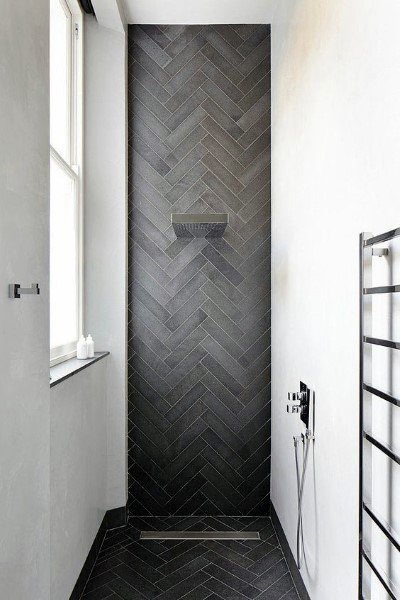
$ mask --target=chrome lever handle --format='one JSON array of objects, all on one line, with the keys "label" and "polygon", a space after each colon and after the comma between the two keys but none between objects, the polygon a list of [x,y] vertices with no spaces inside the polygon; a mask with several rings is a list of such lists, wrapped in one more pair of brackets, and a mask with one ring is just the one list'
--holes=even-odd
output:
[{"label": "chrome lever handle", "polygon": [[289,392],[288,395],[288,400],[292,402],[296,401],[303,402],[306,398],[306,393],[304,392]]},{"label": "chrome lever handle", "polygon": [[9,298],[15,299],[16,298],[21,298],[21,294],[28,294],[39,295],[40,291],[39,284],[33,282],[29,288],[22,288],[20,284],[13,283],[15,284],[9,284]]}]

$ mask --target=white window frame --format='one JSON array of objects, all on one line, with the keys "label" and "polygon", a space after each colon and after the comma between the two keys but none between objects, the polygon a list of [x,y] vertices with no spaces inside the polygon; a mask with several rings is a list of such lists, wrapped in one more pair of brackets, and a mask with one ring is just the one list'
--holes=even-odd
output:
[{"label": "white window frame", "polygon": [[68,344],[50,349],[50,367],[76,356],[76,343],[83,331],[83,306],[84,302],[83,293],[83,124],[83,16],[82,11],[77,0],[58,0],[62,6],[66,14],[71,20],[71,34],[68,47],[68,74],[69,88],[68,121],[69,135],[66,161],[50,144],[50,160],[55,160],[60,167],[74,180],[77,210],[77,250],[76,255],[77,259],[77,311],[78,323],[76,340]]}]

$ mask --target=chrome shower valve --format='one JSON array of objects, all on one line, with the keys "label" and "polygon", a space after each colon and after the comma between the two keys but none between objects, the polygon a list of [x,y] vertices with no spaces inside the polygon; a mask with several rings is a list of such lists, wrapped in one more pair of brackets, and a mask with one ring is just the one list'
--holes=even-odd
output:
[{"label": "chrome shower valve", "polygon": [[303,409],[301,405],[289,405],[288,403],[287,408],[287,412],[290,413],[301,413]]},{"label": "chrome shower valve", "polygon": [[288,400],[291,401],[298,401],[301,403],[305,401],[307,397],[307,393],[303,391],[298,391],[300,392],[289,392],[288,395]]},{"label": "chrome shower valve", "polygon": [[287,412],[292,414],[297,413],[301,415],[303,412],[304,406],[304,402],[306,398],[306,394],[303,392],[288,392],[288,399],[291,404],[287,404]]},{"label": "chrome shower valve", "polygon": [[309,387],[301,381],[299,391],[295,392],[288,392],[288,398],[289,402],[287,405],[287,413],[298,414],[300,417],[301,421],[305,424],[307,429],[314,428],[312,424],[314,419],[314,414],[310,414],[311,395],[311,391]]}]

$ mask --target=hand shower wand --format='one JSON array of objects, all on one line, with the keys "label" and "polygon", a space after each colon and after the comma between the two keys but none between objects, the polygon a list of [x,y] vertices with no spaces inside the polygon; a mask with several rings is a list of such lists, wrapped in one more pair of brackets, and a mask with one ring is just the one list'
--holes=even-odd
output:
[{"label": "hand shower wand", "polygon": [[[304,541],[303,532],[302,509],[304,488],[310,445],[311,441],[315,439],[313,431],[314,425],[314,393],[304,383],[300,382],[300,392],[292,393],[288,394],[289,403],[286,410],[290,413],[299,413],[301,420],[306,424],[306,431],[299,436],[293,436],[295,452],[298,504],[297,535],[296,545],[297,557],[297,565],[299,570],[301,569],[304,556]],[[303,468],[300,476],[300,471],[298,453],[298,445],[303,442]],[[312,410],[309,408],[312,403]]]}]

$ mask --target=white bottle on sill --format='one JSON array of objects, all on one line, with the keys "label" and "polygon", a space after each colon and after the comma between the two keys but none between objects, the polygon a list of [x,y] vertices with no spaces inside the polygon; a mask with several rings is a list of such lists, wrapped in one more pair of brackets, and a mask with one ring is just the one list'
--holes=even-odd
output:
[{"label": "white bottle on sill", "polygon": [[89,358],[93,358],[94,356],[94,342],[92,336],[89,334],[86,339],[87,351],[87,357]]},{"label": "white bottle on sill", "polygon": [[81,335],[81,336],[77,343],[77,359],[84,359],[88,358],[87,345],[86,341],[83,335]]}]

